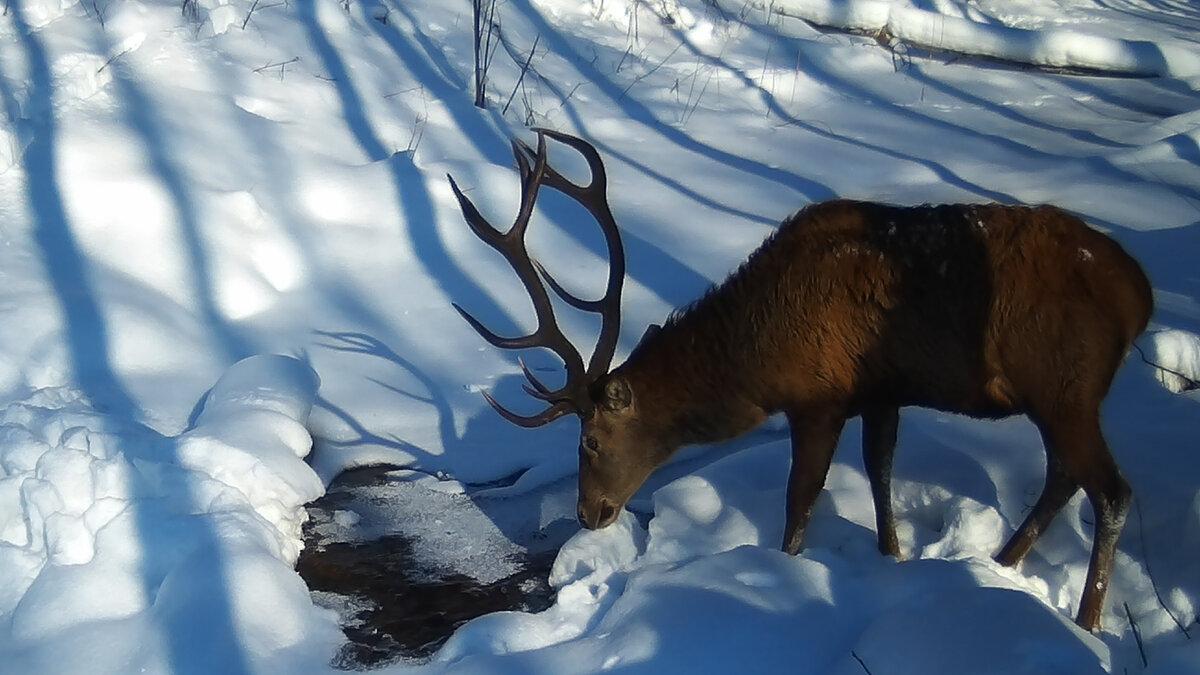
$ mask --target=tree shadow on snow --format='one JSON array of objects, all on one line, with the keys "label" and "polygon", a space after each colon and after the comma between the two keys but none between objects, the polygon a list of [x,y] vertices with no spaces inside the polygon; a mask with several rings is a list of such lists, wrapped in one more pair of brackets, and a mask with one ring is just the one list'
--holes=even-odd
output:
[{"label": "tree shadow on snow", "polygon": [[[37,30],[28,25],[24,3],[13,3],[9,13],[29,65],[29,105],[24,109],[39,111],[39,119],[22,119],[16,93],[6,88],[7,80],[0,78],[0,92],[12,125],[29,143],[21,157],[33,220],[34,238],[63,316],[63,326],[74,382],[97,409],[114,418],[123,429],[122,438],[132,438],[133,429],[147,437],[156,462],[168,459],[175,445],[140,424],[141,410],[112,365],[112,344],[102,300],[93,286],[96,269],[76,240],[59,185],[60,169],[57,163],[59,131],[54,116],[54,85],[47,53]],[[178,673],[226,672],[235,675],[250,671],[241,648],[227,596],[208,597],[201,616],[174,613],[169,609],[159,613],[169,669]],[[141,570],[145,598],[156,598],[165,570],[154,568],[156,547],[164,545],[163,519],[150,508],[155,502],[147,498],[132,504],[142,544],[148,552]],[[207,588],[228,589],[216,534],[195,520],[200,548],[212,553],[214,559],[203,568],[212,576]],[[154,127],[153,112],[142,98],[133,91],[131,82],[118,75],[118,86],[137,120],[132,124],[145,133]],[[180,216],[186,222],[194,217],[190,203],[182,197],[180,176],[165,163],[155,163],[167,188],[181,188],[175,193]],[[155,494],[139,471],[129,472],[134,497]],[[165,161],[160,137],[145,135],[158,159]],[[121,451],[131,457],[147,450],[124,446]],[[190,261],[201,268],[204,264],[198,255]],[[145,609],[148,614],[160,609],[152,605]],[[139,437],[132,447],[148,441]]]},{"label": "tree shadow on snow", "polygon": [[[463,303],[485,300],[487,295],[448,253],[438,234],[436,213],[424,173],[415,166],[410,155],[390,151],[380,139],[366,116],[364,104],[351,72],[318,19],[315,0],[301,0],[296,5],[296,13],[307,31],[309,43],[317,53],[340,102],[343,116],[350,131],[368,160],[374,162],[385,161],[404,218],[399,225],[410,240],[417,260],[431,277],[440,282],[447,295]],[[506,145],[499,132],[478,117],[461,120],[461,104],[454,103],[466,97],[462,87],[446,82],[438,69],[430,67],[422,56],[402,39],[389,34],[389,43],[409,68],[422,77],[422,84],[429,90],[444,97],[447,106],[464,130],[475,130],[474,140],[485,156],[498,163]]]},{"label": "tree shadow on snow", "polygon": [[[440,434],[448,451],[453,449],[451,442],[456,439],[453,410],[438,388],[437,383],[425,374],[416,364],[405,358],[376,338],[360,332],[337,332],[320,330],[315,333],[324,340],[316,346],[344,353],[364,355],[390,362],[409,374],[421,384],[426,393],[413,392],[376,378],[368,378],[370,382],[386,391],[390,395],[414,399],[432,406],[437,417]],[[329,411],[357,434],[352,440],[321,439],[321,443],[336,449],[365,445],[371,445],[400,450],[413,455],[417,458],[413,469],[424,469],[420,458],[429,456],[428,452],[393,435],[384,436],[370,430],[349,411],[338,406],[324,397],[319,397],[316,405]]]},{"label": "tree shadow on snow", "polygon": [[[437,229],[437,214],[424,172],[416,166],[410,153],[392,153],[386,148],[364,113],[364,104],[351,73],[319,20],[313,0],[303,0],[297,7],[297,13],[306,28],[310,44],[318,54],[339,99],[347,126],[369,160],[386,162],[403,215],[402,224],[418,262],[454,301],[488,318],[487,307],[495,305],[490,296],[463,268],[463,264],[453,257]],[[503,122],[494,111],[480,111],[471,104],[462,81],[433,46],[407,34],[392,22],[367,21],[373,30],[382,37],[420,82],[423,89],[443,103],[456,123],[491,164],[510,164]],[[678,302],[688,298],[695,289],[707,286],[707,279],[634,233],[625,232],[631,278],[638,278],[641,270],[671,266],[670,274],[655,273],[651,289]],[[469,438],[456,438],[450,406],[438,406],[440,436],[447,450],[471,446]],[[569,222],[575,207],[559,196],[547,195],[538,206],[555,222]],[[795,177],[757,165],[752,166],[732,155],[722,155],[717,158],[760,173],[767,171],[776,181],[793,182]],[[602,238],[577,232],[566,232],[601,258],[606,255]],[[364,352],[389,359],[413,373],[412,365],[380,343]],[[405,6],[392,7],[415,25],[416,20]],[[668,133],[695,145],[679,132],[661,128],[662,133]],[[660,127],[648,114],[642,116],[645,123]],[[670,279],[671,288],[654,287],[666,284],[658,279]],[[518,190],[517,173],[513,171],[513,190]],[[607,82],[607,90],[615,92],[615,84]],[[516,432],[513,437],[529,438]],[[557,42],[567,45],[561,35]],[[344,418],[347,412],[335,413]]]},{"label": "tree shadow on snow", "polygon": [[[701,142],[688,133],[657,118],[652,110],[634,97],[628,95],[611,76],[600,71],[593,61],[576,51],[568,40],[527,0],[514,0],[509,6],[522,14],[541,37],[550,50],[571,61],[586,81],[592,85],[632,121],[645,126],[662,140],[721,165],[727,166],[751,177],[761,183],[774,183],[783,188],[799,192],[810,201],[831,197],[834,193],[830,188],[812,179],[735,154]],[[579,124],[582,131],[587,125]],[[655,178],[654,174],[647,174],[651,178]]]}]

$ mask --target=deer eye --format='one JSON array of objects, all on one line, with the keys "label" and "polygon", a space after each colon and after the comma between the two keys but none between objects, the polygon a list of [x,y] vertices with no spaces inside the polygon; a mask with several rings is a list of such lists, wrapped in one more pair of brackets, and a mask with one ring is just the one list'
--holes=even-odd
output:
[{"label": "deer eye", "polygon": [[591,436],[583,436],[579,447],[580,461],[588,464],[599,461],[599,443],[597,439]]}]

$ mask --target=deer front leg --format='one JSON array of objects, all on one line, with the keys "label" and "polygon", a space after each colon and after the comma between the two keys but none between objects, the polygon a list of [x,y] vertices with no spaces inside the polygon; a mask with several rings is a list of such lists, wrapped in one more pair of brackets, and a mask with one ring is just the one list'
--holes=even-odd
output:
[{"label": "deer front leg", "polygon": [[782,549],[786,553],[795,554],[799,551],[804,533],[817,498],[824,484],[844,421],[844,415],[826,412],[820,413],[806,411],[801,414],[788,413],[788,418],[791,432],[792,450],[791,465],[787,489],[787,514]]}]

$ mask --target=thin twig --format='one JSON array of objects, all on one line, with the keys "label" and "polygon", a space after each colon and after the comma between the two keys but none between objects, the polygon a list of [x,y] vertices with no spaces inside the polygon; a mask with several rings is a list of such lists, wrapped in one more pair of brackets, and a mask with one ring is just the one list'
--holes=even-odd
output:
[{"label": "thin twig", "polygon": [[618,63],[614,69],[614,73],[618,73],[621,71],[626,60],[631,54],[632,46],[627,46],[621,58]]},{"label": "thin twig", "polygon": [[619,102],[630,90],[634,86],[655,72],[665,64],[677,51],[683,47],[684,43],[681,42],[659,63],[646,72],[634,78],[630,84],[625,88],[617,99]]},{"label": "thin twig", "polygon": [[473,0],[474,87],[474,105],[482,109],[486,107],[487,74],[498,43],[502,37],[499,24],[495,17],[496,0]]},{"label": "thin twig", "polygon": [[409,88],[400,90],[387,94],[382,98],[389,99],[417,91],[424,91],[424,85],[418,85]]},{"label": "thin twig", "polygon": [[274,68],[281,68],[285,66],[299,61],[300,57],[294,57],[286,61],[268,64],[253,70],[253,72],[257,73]]},{"label": "thin twig", "polygon": [[637,44],[640,40],[640,36],[639,6],[642,0],[634,0],[627,31],[627,40],[632,34],[632,41]]},{"label": "thin twig", "polygon": [[852,650],[851,653],[852,657],[857,661],[860,666],[867,675],[872,675],[870,670],[865,663],[862,658],[859,657],[856,652]]},{"label": "thin twig", "polygon": [[502,109],[502,116],[506,113],[518,90],[522,85],[526,74],[530,68],[532,59],[540,40],[540,31],[536,36],[533,44],[526,59],[514,88]]},{"label": "thin twig", "polygon": [[1139,628],[1134,620],[1127,601],[1123,605],[1135,639],[1144,668],[1148,666],[1148,662]]},{"label": "thin twig", "polygon": [[98,74],[106,69],[118,59],[123,56],[134,51],[135,47],[130,47],[110,57],[96,72]]},{"label": "thin twig", "polygon": [[[96,0],[90,0],[91,7],[94,11],[102,29],[105,28],[105,21],[103,13],[98,6]],[[87,10],[87,5],[84,5],[85,14]],[[7,6],[4,14],[7,15]]]},{"label": "thin twig", "polygon": [[522,99],[525,110],[525,118],[524,122],[527,127],[531,127],[536,126],[536,112],[534,109],[527,90],[523,84],[521,87]]},{"label": "thin twig", "polygon": [[483,68],[485,73],[489,71],[491,62],[495,52],[495,43],[493,39],[493,31],[499,31],[499,25],[495,18],[495,14],[496,0],[491,0],[487,11],[488,23],[485,45],[489,49],[485,49]]},{"label": "thin twig", "polygon": [[267,70],[277,68],[278,67],[281,81],[286,71],[286,66],[300,61],[300,57],[293,57],[293,58],[283,62],[268,64],[253,70],[253,72],[260,74]]},{"label": "thin twig", "polygon": [[[691,102],[690,108],[685,108],[684,114],[681,120],[681,125],[686,125],[697,109],[716,71],[710,68],[707,73],[706,79],[698,94],[692,102],[692,92],[689,90],[689,102]],[[692,89],[694,90],[695,80],[693,80],[693,85]]]},{"label": "thin twig", "polygon": [[417,114],[415,118],[413,131],[410,137],[409,143],[405,153],[411,156],[415,154],[423,138],[425,127],[428,117],[423,114]]},{"label": "thin twig", "polygon": [[474,0],[472,4],[473,16],[473,31],[474,85],[475,107],[485,108],[484,74],[482,53],[483,47],[482,43],[483,35],[483,9],[482,0]]},{"label": "thin twig", "polygon": [[259,4],[259,0],[254,0],[251,6],[244,19],[242,26],[241,25],[242,30],[245,30],[252,15],[255,11]]},{"label": "thin twig", "polygon": [[1133,501],[1135,511],[1138,521],[1139,538],[1142,550],[1143,563],[1151,583],[1152,588],[1159,603],[1163,610],[1168,614],[1183,633],[1186,638],[1190,640],[1190,635],[1187,629],[1179,619],[1174,614],[1166,604],[1158,587],[1157,583],[1151,570],[1145,534],[1145,529],[1143,517],[1140,507],[1140,501],[1135,497]]},{"label": "thin twig", "polygon": [[561,99],[558,109],[562,109],[571,99],[576,91],[587,82],[577,82],[572,88],[565,96],[560,97]]},{"label": "thin twig", "polygon": [[1178,377],[1186,383],[1180,392],[1200,389],[1200,382],[1182,373],[1149,360],[1145,353],[1136,342],[1132,345],[1138,352],[1143,362],[1153,367]]}]

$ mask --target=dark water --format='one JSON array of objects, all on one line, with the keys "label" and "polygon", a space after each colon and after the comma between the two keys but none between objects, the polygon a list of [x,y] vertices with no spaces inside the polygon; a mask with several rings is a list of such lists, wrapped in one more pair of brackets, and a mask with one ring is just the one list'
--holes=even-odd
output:
[{"label": "dark water", "polygon": [[325,496],[308,506],[310,519],[305,528],[305,547],[296,566],[318,604],[338,610],[346,642],[333,665],[345,669],[366,669],[405,659],[421,659],[432,655],[459,626],[480,615],[502,610],[541,611],[552,605],[554,592],[547,582],[555,551],[519,549],[506,557],[516,573],[484,583],[463,574],[432,568],[418,549],[424,542],[402,534],[388,534],[363,540],[353,531],[367,529],[361,524],[336,525],[335,513],[357,513],[362,505],[380,501],[379,490],[389,479],[385,468],[350,471],[332,482]]}]

